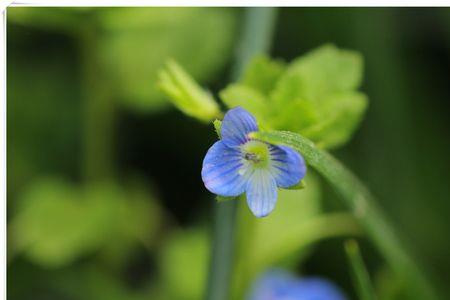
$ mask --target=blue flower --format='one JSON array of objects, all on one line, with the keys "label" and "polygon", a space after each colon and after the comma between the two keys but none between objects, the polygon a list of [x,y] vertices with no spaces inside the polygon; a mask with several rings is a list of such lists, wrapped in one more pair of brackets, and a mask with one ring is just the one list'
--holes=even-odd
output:
[{"label": "blue flower", "polygon": [[339,288],[329,281],[318,277],[297,278],[291,274],[287,272],[279,270],[273,270],[266,273],[253,284],[248,300],[346,300],[346,298],[339,289]]},{"label": "blue flower", "polygon": [[251,114],[241,107],[237,107],[228,111],[225,115],[221,127],[221,140],[215,143],[208,151],[203,161],[202,178],[205,185],[208,190],[218,195],[229,197],[239,196],[245,192],[249,208],[256,217],[265,217],[274,209],[277,198],[277,188],[287,188],[296,184],[305,176],[306,172],[305,162],[301,155],[289,147],[272,145],[249,138],[248,134],[259,130],[255,119]]}]

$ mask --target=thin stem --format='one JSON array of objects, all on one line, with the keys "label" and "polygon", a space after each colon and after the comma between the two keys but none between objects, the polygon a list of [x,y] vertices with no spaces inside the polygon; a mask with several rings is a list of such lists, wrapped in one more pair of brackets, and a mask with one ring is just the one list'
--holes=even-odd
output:
[{"label": "thin stem", "polygon": [[277,12],[277,8],[248,8],[246,11],[246,15],[244,21],[244,25],[241,43],[238,46],[233,75],[232,80],[238,80],[246,65],[253,56],[260,54],[265,54],[269,52],[271,46],[272,38],[275,27]]},{"label": "thin stem", "polygon": [[112,101],[111,89],[106,81],[107,79],[104,73],[99,62],[98,49],[97,45],[98,41],[96,27],[94,23],[90,21],[82,33],[81,41],[83,84],[84,112],[84,139],[83,144],[84,156],[83,173],[85,180],[103,179],[111,177],[113,170],[113,155],[112,151],[113,147],[113,129],[115,110],[114,100]]},{"label": "thin stem", "polygon": [[[206,299],[211,300],[222,300],[229,299],[230,282],[233,263],[233,254],[235,238],[234,233],[238,201],[234,200],[219,203],[215,203],[215,211],[214,232],[212,254],[210,265],[210,274],[207,288]],[[237,81],[249,59],[256,54],[261,54],[269,51],[274,26],[276,17],[276,8],[247,8],[245,16],[243,32],[239,46],[237,56],[235,62],[235,67],[232,79]]]},{"label": "thin stem", "polygon": [[361,255],[358,244],[355,240],[348,240],[345,244],[345,249],[351,270],[352,275],[355,288],[357,292],[359,299],[364,300],[376,300],[377,298],[371,283],[370,277]]},{"label": "thin stem", "polygon": [[206,299],[211,300],[217,300],[228,299],[231,274],[233,253],[235,223],[237,206],[237,199],[219,203],[215,203],[214,212],[214,236],[210,269],[210,274]]}]

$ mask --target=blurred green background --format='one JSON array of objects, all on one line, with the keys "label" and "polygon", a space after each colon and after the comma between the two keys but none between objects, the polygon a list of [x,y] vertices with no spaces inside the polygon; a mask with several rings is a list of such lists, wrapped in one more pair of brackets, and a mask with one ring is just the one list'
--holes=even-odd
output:
[{"label": "blurred green background", "polygon": [[[7,9],[7,120],[8,298],[14,299],[199,299],[203,293],[209,257],[213,197],[205,190],[200,177],[201,163],[206,150],[217,139],[211,126],[203,125],[177,111],[156,87],[157,72],[168,58],[175,59],[204,86],[215,93],[228,83],[244,12],[236,8],[18,8]],[[384,209],[428,270],[431,279],[444,295],[450,295],[450,240],[448,236],[450,204],[450,147],[448,131],[450,127],[450,9],[350,8],[281,8],[278,16],[271,56],[288,61],[325,43],[359,51],[365,59],[364,92],[369,96],[370,104],[365,120],[349,144],[334,152],[370,187]],[[315,244],[313,250],[303,254],[297,267],[301,274],[326,276],[339,284],[350,297],[355,297],[341,240],[333,237]],[[396,284],[374,247],[361,236],[362,252],[382,299],[403,299],[396,291]],[[330,188],[313,178],[304,212],[343,210]]]}]

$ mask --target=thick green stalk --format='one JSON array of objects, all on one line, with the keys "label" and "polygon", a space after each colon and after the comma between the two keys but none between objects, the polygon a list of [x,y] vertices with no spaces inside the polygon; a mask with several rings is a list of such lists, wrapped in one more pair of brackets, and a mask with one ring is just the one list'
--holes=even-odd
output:
[{"label": "thick green stalk", "polygon": [[[224,201],[226,202],[215,203],[214,232],[212,252],[206,297],[209,300],[229,300],[231,275],[233,265],[234,235],[234,231],[236,220],[236,213],[238,201]],[[267,53],[269,51],[273,29],[276,17],[276,8],[246,8],[243,32],[237,54],[234,71],[232,79],[237,80],[251,57],[257,54]]]},{"label": "thick green stalk", "polygon": [[411,299],[438,299],[429,283],[417,266],[417,263],[408,253],[382,211],[378,206],[374,197],[359,179],[349,170],[336,159],[326,151],[316,148],[313,142],[295,133],[282,131],[274,131],[272,132],[260,132],[252,133],[253,137],[272,144],[281,144],[289,146],[301,153],[310,166],[317,170],[332,186],[341,196],[341,198],[354,214],[364,228],[369,237],[373,240],[374,244],[389,264],[399,276],[406,280]]}]

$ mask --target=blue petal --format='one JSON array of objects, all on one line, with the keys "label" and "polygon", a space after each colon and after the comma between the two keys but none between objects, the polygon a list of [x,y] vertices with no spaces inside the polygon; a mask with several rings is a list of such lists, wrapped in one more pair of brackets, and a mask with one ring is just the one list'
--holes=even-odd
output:
[{"label": "blue petal", "polygon": [[265,169],[256,169],[251,176],[247,186],[246,193],[247,203],[249,207],[253,214],[257,217],[262,217],[266,216],[274,209],[277,198],[277,188],[275,180],[269,171]]},{"label": "blue petal", "polygon": [[255,281],[252,285],[251,291],[246,299],[251,300],[273,300],[292,299],[291,290],[295,285],[298,279],[288,272],[281,270],[271,270],[266,272]]},{"label": "blue petal", "polygon": [[315,277],[310,277],[308,278],[300,279],[295,288],[294,291],[297,298],[295,299],[314,300],[345,300],[346,298],[342,293],[338,287],[331,282],[327,280],[321,278]]},{"label": "blue petal", "polygon": [[296,184],[305,176],[306,172],[306,166],[303,158],[300,154],[289,147],[285,146],[270,146],[271,160],[271,172],[275,179],[278,187],[287,188]]},{"label": "blue petal", "polygon": [[227,147],[222,141],[218,141],[209,149],[204,159],[202,169],[202,179],[207,189],[213,193],[223,196],[238,196],[244,192],[250,175],[250,171],[247,164],[242,160],[241,152],[237,149]]},{"label": "blue petal", "polygon": [[235,147],[245,143],[248,139],[247,134],[251,132],[258,131],[258,129],[255,118],[246,110],[238,106],[230,110],[226,113],[222,122],[221,129],[221,133],[222,139],[225,144],[230,147]]},{"label": "blue petal", "polygon": [[325,279],[317,277],[301,278],[295,278],[292,274],[282,270],[274,270],[267,272],[257,280],[255,282],[247,299],[252,300],[291,300],[295,299],[302,300],[345,300],[346,298],[337,286]]}]

